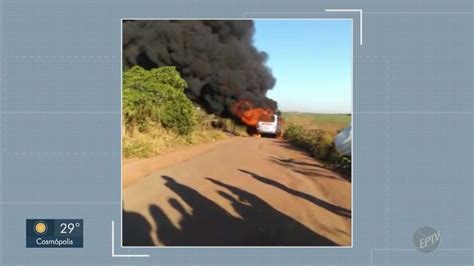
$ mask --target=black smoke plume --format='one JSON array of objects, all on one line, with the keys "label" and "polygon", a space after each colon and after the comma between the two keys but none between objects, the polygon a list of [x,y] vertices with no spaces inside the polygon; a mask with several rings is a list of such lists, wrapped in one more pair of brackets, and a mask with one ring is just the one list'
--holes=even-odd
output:
[{"label": "black smoke plume", "polygon": [[186,93],[190,99],[202,105],[208,112],[227,116],[232,114],[232,107],[238,100],[251,100],[255,106],[277,110],[277,103],[266,97],[266,92],[274,86],[275,80],[269,68],[265,65],[268,55],[264,52],[257,50],[253,43],[253,37],[255,30],[253,21],[246,20],[232,21],[213,21],[209,20],[193,21],[189,20],[171,21],[124,21],[123,28],[123,66],[124,70],[138,64],[146,69],[164,66],[175,66],[187,82],[188,86]]}]

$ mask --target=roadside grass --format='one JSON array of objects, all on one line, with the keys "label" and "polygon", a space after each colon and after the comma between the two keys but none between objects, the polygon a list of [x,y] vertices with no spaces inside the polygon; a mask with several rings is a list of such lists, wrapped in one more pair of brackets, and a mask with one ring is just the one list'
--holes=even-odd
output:
[{"label": "roadside grass", "polygon": [[188,135],[180,135],[173,131],[164,128],[157,125],[150,128],[146,132],[141,132],[137,130],[131,135],[122,126],[122,155],[124,159],[135,158],[145,158],[171,151],[177,148],[224,139],[228,137],[228,133],[224,132],[222,128],[214,127],[217,125],[212,125],[216,120],[212,115],[208,115],[204,112],[200,110],[197,110],[198,116],[198,124],[193,132]]},{"label": "roadside grass", "polygon": [[283,116],[285,120],[284,129],[284,138],[294,145],[308,152],[313,157],[319,160],[329,168],[333,169],[350,178],[351,172],[351,158],[340,154],[335,148],[334,139],[338,131],[347,126],[351,122],[351,117],[347,115],[334,115],[320,114],[298,113],[284,113]]},{"label": "roadside grass", "polygon": [[144,158],[156,155],[173,150],[177,148],[188,146],[195,144],[205,143],[223,139],[228,137],[226,133],[220,130],[207,130],[197,129],[189,136],[184,137],[163,128],[156,128],[144,133],[137,133],[132,137],[124,133],[122,141],[123,143],[122,150],[123,158],[127,159],[132,158]]}]

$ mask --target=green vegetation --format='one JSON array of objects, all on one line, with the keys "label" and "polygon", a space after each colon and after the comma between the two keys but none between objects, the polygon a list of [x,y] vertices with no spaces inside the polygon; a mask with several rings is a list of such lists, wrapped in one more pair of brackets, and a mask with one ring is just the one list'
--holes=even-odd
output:
[{"label": "green vegetation", "polygon": [[284,112],[283,115],[286,124],[290,125],[294,124],[303,126],[304,128],[311,129],[321,129],[326,131],[330,134],[336,134],[338,130],[346,127],[351,121],[351,116],[344,114],[324,114],[306,113],[288,112]]},{"label": "green vegetation", "polygon": [[186,96],[184,92],[186,84],[174,67],[163,67],[150,70],[146,70],[138,66],[134,66],[123,74],[123,116],[127,132],[133,135],[135,129],[144,132],[157,125],[175,132],[180,135],[187,135],[192,132],[196,123],[195,113],[193,104]]},{"label": "green vegetation", "polygon": [[159,154],[179,148],[196,144],[219,140],[228,137],[223,131],[212,128],[207,129],[199,124],[194,131],[190,135],[186,136],[179,135],[173,132],[160,127],[153,128],[146,132],[136,132],[132,137],[124,131],[122,140],[123,144],[122,149],[124,158],[144,158]]},{"label": "green vegetation", "polygon": [[123,138],[123,154],[124,158],[139,157],[147,157],[181,146],[215,140],[225,137],[224,133],[208,126],[209,115],[195,107],[185,94],[186,83],[180,76],[174,67],[164,67],[146,70],[138,66],[135,66],[125,72],[123,76],[123,123],[124,127]]},{"label": "green vegetation", "polygon": [[351,122],[351,117],[347,115],[334,115],[320,114],[298,113],[284,113],[285,125],[284,124],[285,131],[284,138],[296,146],[308,152],[315,158],[326,164],[330,168],[338,171],[347,176],[351,175],[351,158],[346,156],[339,154],[335,147],[334,138],[339,130],[347,126]]}]

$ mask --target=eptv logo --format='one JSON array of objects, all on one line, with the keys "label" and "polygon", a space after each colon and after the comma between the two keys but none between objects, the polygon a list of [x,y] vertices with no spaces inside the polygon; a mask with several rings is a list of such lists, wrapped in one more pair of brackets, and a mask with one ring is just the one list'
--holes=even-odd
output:
[{"label": "eptv logo", "polygon": [[439,247],[440,243],[440,234],[439,230],[437,230],[431,227],[427,226],[418,229],[414,234],[413,238],[413,242],[417,250],[424,253],[430,253],[437,249]]}]

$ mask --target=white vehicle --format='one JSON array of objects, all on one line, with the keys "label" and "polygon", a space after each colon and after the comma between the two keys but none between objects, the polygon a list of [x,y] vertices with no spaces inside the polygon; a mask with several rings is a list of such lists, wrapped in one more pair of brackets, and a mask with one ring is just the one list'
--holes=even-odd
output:
[{"label": "white vehicle", "polygon": [[275,113],[272,117],[272,121],[267,122],[265,121],[259,121],[257,124],[257,130],[259,134],[264,135],[270,135],[274,137],[277,137],[281,135],[281,125],[279,122],[278,117]]},{"label": "white vehicle", "polygon": [[338,134],[335,139],[335,144],[336,148],[342,155],[351,156],[351,152],[352,132],[352,124],[349,125],[349,126],[344,129],[340,132]]}]

